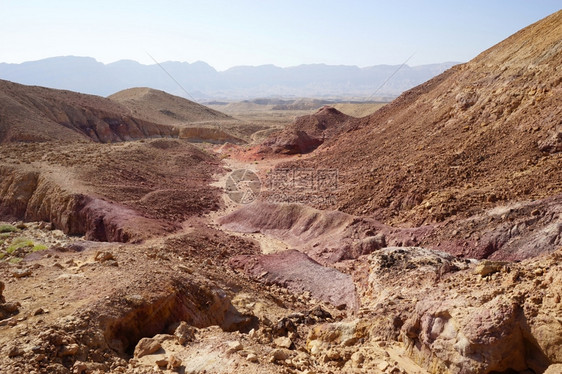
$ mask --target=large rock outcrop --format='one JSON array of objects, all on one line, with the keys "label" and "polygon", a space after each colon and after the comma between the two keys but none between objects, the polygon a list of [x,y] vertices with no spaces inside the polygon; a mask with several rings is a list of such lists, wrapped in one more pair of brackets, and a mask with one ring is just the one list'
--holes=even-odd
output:
[{"label": "large rock outcrop", "polygon": [[[437,373],[459,373],[524,372],[528,370],[541,374],[548,366],[562,362],[560,317],[562,313],[561,293],[562,271],[560,263],[562,252],[558,251],[544,258],[517,263],[495,262],[490,261],[477,264],[457,259],[447,254],[418,248],[387,248],[371,254],[369,277],[362,298],[366,309],[372,313],[372,334],[403,341],[411,357],[422,366]],[[389,323],[388,316],[395,316]]]}]

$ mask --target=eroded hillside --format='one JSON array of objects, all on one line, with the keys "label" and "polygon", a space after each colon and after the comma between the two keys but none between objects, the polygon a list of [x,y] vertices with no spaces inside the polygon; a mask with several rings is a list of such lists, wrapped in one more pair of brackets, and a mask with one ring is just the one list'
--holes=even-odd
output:
[{"label": "eroded hillside", "polygon": [[[327,140],[314,156],[295,165],[299,167],[318,167],[338,169],[342,187],[331,208],[359,215],[370,215],[386,223],[411,226],[430,225],[438,228],[433,238],[420,243],[471,256],[486,257],[524,236],[533,235],[532,231],[559,225],[558,210],[550,202],[562,192],[560,138],[562,111],[562,12],[558,12],[514,35],[465,64],[457,66],[404,94],[372,115],[354,122],[357,129]],[[547,244],[537,244],[547,251],[552,250],[561,243],[558,230],[554,229],[554,238]],[[505,211],[498,221],[495,212]],[[526,254],[520,253],[516,258],[525,258]],[[517,251],[516,245],[507,252]],[[531,256],[538,252],[530,248]],[[500,257],[510,258],[509,252]]]}]

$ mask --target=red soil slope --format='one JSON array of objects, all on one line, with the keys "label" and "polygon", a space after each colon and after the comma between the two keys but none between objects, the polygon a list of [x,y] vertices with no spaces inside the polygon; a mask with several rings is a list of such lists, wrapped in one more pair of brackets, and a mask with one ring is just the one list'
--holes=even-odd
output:
[{"label": "red soil slope", "polygon": [[[432,224],[460,220],[496,208],[500,209],[518,202],[526,203],[562,194],[562,84],[562,10],[524,29],[465,64],[456,66],[437,77],[405,93],[393,102],[372,115],[359,120],[359,128],[328,140],[314,157],[292,164],[299,167],[334,168],[339,170],[341,187],[333,207],[351,214],[370,215],[386,223],[411,225]],[[469,240],[474,247],[488,246],[468,221],[457,231],[463,233],[461,238],[452,228],[435,240],[434,244],[444,240]],[[535,218],[549,216],[548,224],[558,224],[558,217],[551,218],[553,210],[539,207],[534,210]],[[515,235],[525,235],[536,220],[525,223]],[[488,256],[500,247],[501,243],[481,252],[478,256]],[[509,221],[509,216],[500,216],[492,226],[496,227]],[[547,249],[551,250],[561,241],[559,232]],[[534,216],[524,216],[521,223]],[[488,218],[482,226],[489,225]]]}]

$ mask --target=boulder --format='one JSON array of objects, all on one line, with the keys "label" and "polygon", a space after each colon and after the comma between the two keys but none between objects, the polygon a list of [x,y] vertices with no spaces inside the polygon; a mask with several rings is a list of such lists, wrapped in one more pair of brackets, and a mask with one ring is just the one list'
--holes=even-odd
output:
[{"label": "boulder", "polygon": [[557,374],[562,373],[562,364],[558,363],[560,364],[554,364],[549,366],[543,374]]},{"label": "boulder", "polygon": [[175,370],[179,368],[182,364],[182,360],[177,357],[174,355],[170,355],[169,359],[168,357],[168,361],[167,368],[170,370]]},{"label": "boulder", "polygon": [[140,358],[144,356],[152,354],[156,352],[161,349],[161,343],[156,340],[152,338],[142,338],[137,344],[134,351],[134,358]]},{"label": "boulder", "polygon": [[350,322],[345,322],[327,323],[318,325],[311,330],[307,338],[306,349],[312,354],[318,354],[325,351],[333,346],[351,346],[361,339],[367,339],[369,336],[369,331],[370,325],[368,321],[358,319]]},{"label": "boulder", "polygon": [[243,348],[242,344],[238,341],[231,341],[227,343],[227,353],[234,353],[239,351],[243,349]]},{"label": "boulder", "polygon": [[474,274],[484,277],[489,275],[500,271],[503,267],[507,265],[507,262],[492,261],[488,260],[485,260],[481,262],[473,269]]},{"label": "boulder", "polygon": [[286,337],[279,337],[273,340],[276,347],[290,349],[292,342],[290,338]]},{"label": "boulder", "polygon": [[282,349],[278,348],[280,349],[275,349],[271,351],[269,355],[270,359],[270,363],[271,362],[283,361],[289,358],[292,352],[286,349]]},{"label": "boulder", "polygon": [[189,325],[184,321],[183,320],[175,330],[174,333],[178,341],[182,345],[195,339],[195,333],[196,329],[193,327]]}]

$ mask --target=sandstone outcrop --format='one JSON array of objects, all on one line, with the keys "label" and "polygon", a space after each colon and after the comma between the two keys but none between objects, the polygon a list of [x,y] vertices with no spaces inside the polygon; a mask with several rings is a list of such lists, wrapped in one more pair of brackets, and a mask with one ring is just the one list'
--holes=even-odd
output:
[{"label": "sandstone outcrop", "polygon": [[[522,263],[503,263],[494,268],[496,272],[482,272],[483,266],[464,262],[446,254],[415,248],[387,248],[372,254],[370,259],[371,267],[367,288],[362,300],[369,300],[371,307],[375,305],[386,305],[382,311],[370,309],[374,316],[370,333],[388,334],[405,343],[412,358],[422,366],[444,373],[482,373],[532,370],[536,372],[543,372],[550,365],[560,362],[562,352],[559,345],[562,329],[558,320],[561,313],[560,295],[561,270],[559,261],[562,253],[558,251],[543,259],[530,260]],[[383,314],[396,312],[393,324],[385,324]]]}]

